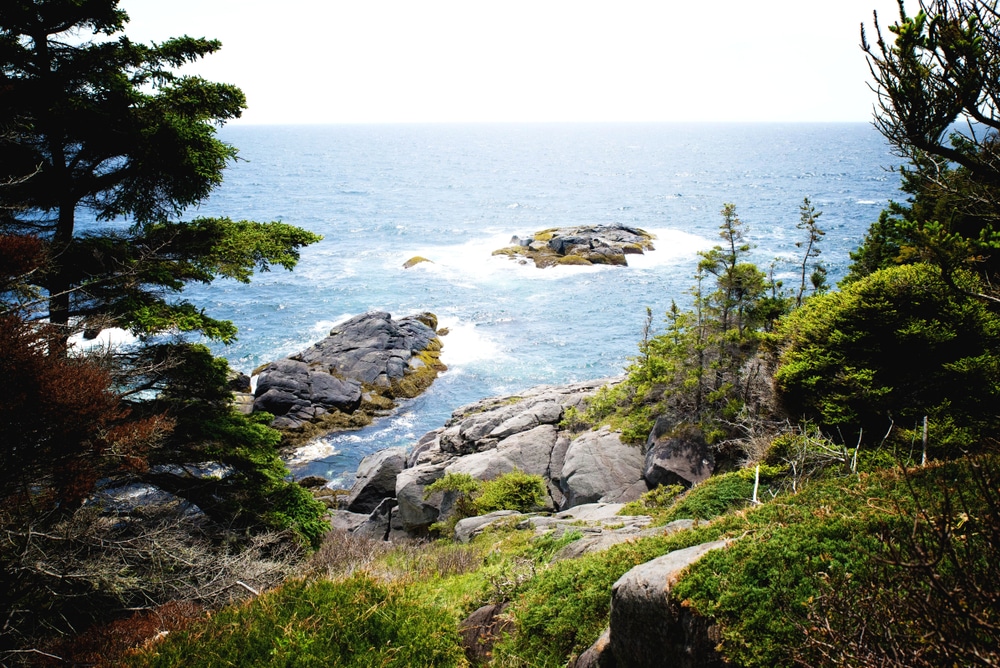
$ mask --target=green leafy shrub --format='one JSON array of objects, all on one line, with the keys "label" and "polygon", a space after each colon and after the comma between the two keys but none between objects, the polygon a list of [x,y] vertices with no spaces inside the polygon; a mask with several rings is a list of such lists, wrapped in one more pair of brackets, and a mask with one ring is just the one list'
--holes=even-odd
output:
[{"label": "green leafy shrub", "polygon": [[366,575],[357,574],[344,580],[293,581],[242,606],[225,609],[203,623],[170,636],[141,653],[128,663],[134,666],[192,666],[202,668],[229,666],[387,666],[460,666],[466,663],[454,622],[441,609],[408,598],[402,585],[382,583]]},{"label": "green leafy shrub", "polygon": [[[749,468],[743,470],[713,476],[694,486],[669,507],[667,511],[659,516],[660,521],[668,522],[678,519],[708,520],[724,514],[732,510],[744,507],[752,502],[755,477],[755,469]],[[768,490],[776,493],[780,483],[786,475],[786,468],[761,465],[758,495],[760,502],[772,498]]]},{"label": "green leafy shrub", "polygon": [[675,549],[680,549],[716,538],[719,533],[707,528],[683,532],[667,537],[648,538],[636,542],[617,545],[606,551],[555,563],[522,586],[520,595],[512,607],[515,631],[499,642],[495,651],[496,665],[528,665],[541,668],[554,668],[564,666],[571,655],[580,653],[596,640],[608,623],[612,584],[633,567]]},{"label": "green leafy shrub", "polygon": [[459,520],[501,510],[513,510],[519,512],[530,512],[544,505],[545,499],[547,493],[544,480],[541,476],[515,470],[488,481],[480,481],[465,473],[449,473],[425,487],[425,498],[437,492],[452,493],[456,495],[452,513],[445,519],[434,524],[431,528],[439,533],[446,535],[451,533]]},{"label": "green leafy shrub", "polygon": [[668,509],[674,502],[678,496],[687,490],[683,485],[660,485],[642,495],[638,500],[626,503],[618,515],[647,515]]},{"label": "green leafy shrub", "polygon": [[515,470],[490,481],[482,482],[479,492],[474,501],[477,514],[485,514],[500,510],[512,510],[520,512],[529,512],[537,509],[545,503],[546,489],[544,479],[538,475],[525,473],[519,470]]},{"label": "green leafy shrub", "polygon": [[[929,265],[915,264],[880,270],[846,286],[842,291],[815,297],[785,319],[781,330],[787,341],[775,378],[781,401],[790,417],[811,419],[824,430],[852,440],[862,431],[868,444],[884,435],[892,422],[909,429],[929,415],[932,443],[942,455],[1000,432],[1000,424],[995,407],[1000,399],[1000,317],[990,312],[982,301],[955,294],[941,278],[940,270]],[[971,290],[976,280],[967,275],[961,278]]]},{"label": "green leafy shrub", "polygon": [[[878,575],[889,561],[898,561],[903,571],[914,566],[929,567],[923,577],[948,577],[948,559],[900,560],[897,555],[915,556],[906,546],[914,541],[938,555],[940,547],[920,536],[933,536],[933,532],[914,533],[915,524],[946,527],[949,532],[970,521],[974,525],[953,534],[964,536],[954,545],[978,575],[974,580],[987,596],[972,595],[966,600],[995,605],[995,568],[988,565],[996,560],[996,533],[989,523],[976,521],[988,513],[988,503],[972,479],[966,462],[952,462],[903,473],[898,469],[842,478],[815,480],[798,493],[784,498],[781,503],[764,504],[741,519],[735,516],[721,520],[717,528],[742,537],[728,548],[709,553],[695,564],[676,584],[673,593],[700,614],[714,619],[722,630],[721,650],[727,659],[746,668],[798,665],[811,631],[816,631],[824,613],[829,613],[835,636],[857,641],[865,615],[842,616],[845,608],[872,600],[871,592],[887,582]],[[876,613],[877,603],[867,615],[885,615],[882,620],[868,619],[897,639],[908,638],[911,650],[921,652],[927,640],[895,604]],[[924,601],[944,612],[946,600],[927,598],[927,583],[903,573],[897,588],[877,597],[881,602]],[[834,611],[828,608],[832,586],[845,588],[837,596],[842,607]],[[948,496],[965,498],[967,504],[942,513]],[[831,665],[822,661],[804,665]]]}]

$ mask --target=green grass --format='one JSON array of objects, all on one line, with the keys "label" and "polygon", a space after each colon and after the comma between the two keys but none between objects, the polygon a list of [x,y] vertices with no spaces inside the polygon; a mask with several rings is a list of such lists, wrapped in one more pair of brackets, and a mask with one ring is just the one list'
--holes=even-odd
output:
[{"label": "green grass", "polygon": [[[684,517],[704,520],[691,529],[666,536],[648,537],[576,559],[551,563],[552,555],[581,534],[539,537],[501,524],[464,545],[442,540],[418,546],[398,547],[367,564],[367,573],[336,580],[295,581],[246,605],[225,610],[194,629],[174,635],[136,658],[134,666],[304,665],[347,666],[464,665],[457,638],[458,622],[484,603],[509,601],[514,630],[497,644],[491,666],[559,667],[593,643],[608,624],[612,584],[631,568],[668,552],[724,537],[735,539],[728,549],[711,552],[689,569],[674,587],[674,595],[694,613],[714,618],[721,630],[721,652],[735,664],[749,668],[792,665],[807,652],[807,630],[834,582],[841,588],[868,587],[890,544],[912,530],[916,508],[936,508],[946,490],[972,489],[965,462],[949,462],[901,473],[897,468],[846,476],[817,478],[800,485],[798,493],[760,494],[765,503],[751,507],[753,469],[715,476],[673,500],[663,495],[664,521]],[[781,487],[780,470],[764,466],[760,490]],[[978,512],[974,504],[962,507],[974,517]]]},{"label": "green grass", "polygon": [[418,601],[400,586],[377,581],[369,576],[358,574],[340,581],[293,581],[244,605],[226,609],[195,629],[174,634],[132,659],[132,666],[194,666],[198,667],[233,666],[331,666],[358,667],[463,666],[465,661],[453,620],[441,608]]}]

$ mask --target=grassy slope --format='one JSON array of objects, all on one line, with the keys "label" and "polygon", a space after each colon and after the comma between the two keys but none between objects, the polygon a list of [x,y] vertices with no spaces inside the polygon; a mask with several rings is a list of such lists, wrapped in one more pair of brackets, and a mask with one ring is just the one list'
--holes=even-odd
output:
[{"label": "grassy slope", "polygon": [[550,556],[570,538],[531,540],[527,533],[508,529],[482,536],[467,547],[442,541],[419,548],[398,549],[374,556],[364,567],[369,575],[315,576],[312,582],[296,581],[248,605],[218,615],[202,626],[170,638],[136,659],[135,665],[231,665],[237,655],[245,666],[249,655],[257,665],[462,665],[456,626],[470,611],[489,601],[513,599],[514,632],[497,647],[494,666],[561,666],[592,643],[607,624],[612,583],[633,566],[670,551],[725,536],[739,538],[728,550],[709,553],[678,583],[674,592],[696,611],[716,618],[723,630],[722,652],[740,666],[790,666],[801,653],[816,605],[833,581],[850,588],[852,578],[864,583],[888,544],[912,531],[912,515],[919,507],[938,507],[945,491],[969,488],[968,469],[961,461],[932,465],[906,474],[890,469],[814,481],[794,494],[763,495],[770,501],[751,509],[746,502],[747,474],[719,476],[676,500],[660,517],[664,522],[684,510],[705,516],[722,513],[686,532],[621,544],[601,553],[550,565]]}]

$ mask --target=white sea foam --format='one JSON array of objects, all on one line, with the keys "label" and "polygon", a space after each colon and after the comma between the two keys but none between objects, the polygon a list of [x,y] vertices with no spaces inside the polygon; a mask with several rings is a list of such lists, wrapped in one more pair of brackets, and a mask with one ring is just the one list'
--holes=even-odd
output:
[{"label": "white sea foam", "polygon": [[125,345],[129,345],[136,342],[138,338],[127,331],[119,328],[108,328],[100,331],[97,337],[92,339],[84,339],[82,332],[70,337],[69,344],[79,350],[88,350],[96,347],[100,347],[114,349]]},{"label": "white sea foam", "polygon": [[[286,464],[291,467],[341,454],[342,450],[336,447],[336,445],[326,438],[321,438],[309,442],[303,446],[296,449],[290,458],[286,460]],[[356,442],[361,442],[358,438]]]},{"label": "white sea foam", "polygon": [[674,229],[646,229],[657,237],[653,241],[655,250],[646,252],[642,255],[630,255],[626,257],[630,266],[639,269],[645,269],[676,264],[680,262],[694,262],[697,252],[711,248],[713,242],[701,236]]},{"label": "white sea foam", "polygon": [[[481,282],[492,281],[506,277],[519,280],[552,281],[569,280],[577,276],[618,269],[603,265],[568,265],[539,271],[530,260],[524,262],[504,256],[494,256],[492,251],[509,246],[513,235],[509,233],[500,233],[455,245],[417,248],[405,253],[395,254],[391,260],[392,266],[399,267],[412,256],[420,256],[431,260],[413,266],[406,271],[420,270],[433,273],[448,281],[464,287],[474,287]],[[675,229],[649,230],[656,235],[655,250],[644,255],[629,255],[628,260],[630,266],[645,268],[667,265],[689,260],[699,251],[710,247],[712,242],[702,237]]]},{"label": "white sea foam", "polygon": [[485,359],[495,359],[502,356],[500,348],[493,340],[483,334],[474,323],[454,321],[444,318],[439,321],[439,327],[445,327],[450,331],[443,339],[443,346],[441,354],[441,360],[452,369]]}]

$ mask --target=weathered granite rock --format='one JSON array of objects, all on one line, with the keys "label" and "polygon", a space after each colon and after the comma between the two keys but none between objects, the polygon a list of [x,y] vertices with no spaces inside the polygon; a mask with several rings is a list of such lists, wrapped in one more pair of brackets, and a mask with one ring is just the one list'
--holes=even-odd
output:
[{"label": "weathered granite rock", "polygon": [[551,455],[558,439],[558,429],[551,424],[545,424],[514,434],[499,442],[495,448],[457,458],[447,469],[447,473],[466,473],[480,480],[491,480],[516,469],[529,474],[544,476],[548,475]]},{"label": "weathered granite rock", "polygon": [[643,476],[643,457],[640,448],[623,444],[618,434],[610,431],[606,426],[597,431],[586,432],[569,444],[560,478],[560,486],[566,497],[564,508],[598,501],[625,502],[637,499],[647,490]]},{"label": "weathered granite rock", "polygon": [[334,409],[349,413],[357,409],[361,401],[361,384],[358,380],[336,378],[325,372],[315,370],[305,363],[294,359],[285,359],[269,364],[259,374],[253,409],[257,411],[265,411],[276,415],[273,426],[280,428],[292,428],[314,419]]},{"label": "weathered granite rock", "polygon": [[706,668],[724,664],[714,649],[718,641],[710,620],[698,617],[670,596],[671,589],[681,571],[698,560],[709,551],[726,547],[729,541],[719,540],[672,552],[630,570],[613,585],[610,620],[610,646],[618,665],[640,668],[652,668],[668,665],[683,668]]},{"label": "weathered granite rock", "polygon": [[320,476],[311,475],[296,480],[295,482],[300,486],[307,489],[314,489],[324,487],[329,482],[327,479]]},{"label": "weathered granite rock", "polygon": [[[664,527],[648,527],[653,518],[647,516],[617,515],[623,504],[588,504],[555,514],[537,513],[521,513],[505,510],[461,520],[456,525],[455,538],[465,543],[500,521],[511,524],[518,530],[531,530],[537,535],[552,533],[554,538],[560,538],[568,531],[583,533],[582,538],[566,546],[555,558],[567,558],[601,550],[621,542],[646,536],[665,535],[693,526],[692,520],[679,520]],[[577,516],[571,512],[578,509],[583,511]]]},{"label": "weathered granite rock", "polygon": [[422,436],[414,446],[407,457],[406,468],[411,468],[418,465],[429,463],[440,463],[441,461],[450,460],[451,454],[442,453],[440,446],[440,435],[445,429],[441,428],[436,430],[429,432]]},{"label": "weathered granite rock", "polygon": [[478,516],[465,518],[456,523],[454,535],[455,539],[461,542],[466,543],[489,526],[493,524],[499,519],[514,516],[520,516],[523,514],[510,510],[501,510]]},{"label": "weathered granite rock", "polygon": [[370,519],[370,514],[358,513],[354,513],[344,510],[332,510],[329,514],[332,530],[351,532],[366,523]]},{"label": "weathered granite rock", "polygon": [[[513,396],[486,399],[457,409],[443,428],[425,434],[406,457],[405,468],[398,473],[394,490],[383,489],[367,498],[366,504],[376,503],[379,494],[398,498],[400,523],[409,531],[420,533],[447,515],[457,497],[457,493],[439,493],[423,499],[425,487],[447,473],[466,473],[480,480],[490,480],[516,469],[544,477],[549,492],[548,509],[553,510],[563,506],[564,498],[559,483],[570,442],[569,435],[558,427],[567,408],[577,408],[600,387],[618,379],[604,379],[559,386],[539,386]],[[371,477],[363,463],[358,472],[359,481]]]},{"label": "weathered granite rock", "polygon": [[486,665],[492,657],[493,648],[497,640],[512,628],[512,620],[503,614],[508,604],[504,603],[499,605],[492,604],[480,607],[459,624],[459,630],[462,645],[467,659],[471,665]]},{"label": "weathered granite rock", "polygon": [[382,500],[396,495],[396,478],[406,467],[406,448],[388,448],[367,456],[361,460],[351,491],[347,496],[347,509],[355,513],[369,513],[374,510]]},{"label": "weathered granite rock", "polygon": [[675,521],[661,527],[646,527],[652,519],[642,516],[619,516],[624,524],[621,528],[612,529],[603,529],[599,532],[590,534],[561,548],[552,558],[553,562],[566,559],[573,559],[588,554],[602,551],[620,543],[644,537],[669,535],[673,533],[691,528],[694,524],[693,520],[684,519]]},{"label": "weathered granite rock", "polygon": [[395,496],[397,475],[402,472],[406,464],[406,450],[402,448],[391,448],[374,453],[364,458],[358,468],[355,482],[346,500],[346,507],[348,511],[359,513],[369,513],[375,509],[383,499]]},{"label": "weathered granite rock", "polygon": [[425,487],[445,475],[445,463],[427,464],[403,470],[397,477],[395,495],[399,505],[399,518],[404,529],[411,532],[421,532],[437,521],[443,510],[450,506],[444,494],[439,492],[425,499],[424,494]]},{"label": "weathered granite rock", "polygon": [[367,520],[352,530],[354,534],[380,540],[388,540],[391,528],[392,512],[397,505],[396,499],[391,498],[387,498],[382,500],[379,504],[369,515]]},{"label": "weathered granite rock", "polygon": [[659,485],[679,484],[685,487],[690,487],[710,477],[715,470],[715,460],[711,449],[698,429],[691,427],[676,426],[671,422],[661,419],[656,422],[647,441],[643,476],[650,489]]},{"label": "weathered granite rock", "polygon": [[569,664],[568,668],[618,668],[610,643],[610,628],[604,631],[597,641],[574,661]]},{"label": "weathered granite rock", "polygon": [[357,316],[333,328],[328,336],[301,352],[263,367],[258,376],[253,410],[270,412],[276,416],[272,426],[287,429],[297,429],[308,423],[320,421],[331,411],[350,414],[358,410],[364,397],[375,406],[391,405],[391,399],[415,396],[425,389],[444,367],[439,360],[441,345],[435,331],[437,320],[433,314],[426,313],[394,321],[387,312],[372,312]]},{"label": "weathered granite rock", "polygon": [[495,251],[493,255],[504,255],[523,262],[525,258],[530,259],[540,268],[563,264],[589,265],[596,264],[627,265],[626,254],[642,254],[647,250],[654,250],[652,242],[653,235],[640,229],[616,225],[599,225],[548,229],[536,233],[532,239],[511,238],[511,246]]},{"label": "weathered granite rock", "polygon": [[403,265],[404,268],[408,269],[421,263],[429,263],[434,264],[431,260],[421,256],[414,256],[405,262]]}]

